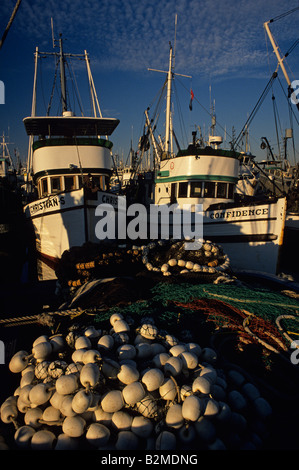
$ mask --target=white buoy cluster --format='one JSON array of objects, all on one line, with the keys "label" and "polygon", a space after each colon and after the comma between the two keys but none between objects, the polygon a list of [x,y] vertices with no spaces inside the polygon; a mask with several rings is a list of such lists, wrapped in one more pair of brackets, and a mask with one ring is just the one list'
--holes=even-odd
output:
[{"label": "white buoy cluster", "polygon": [[[203,240],[191,242],[171,239],[172,240],[163,240],[151,241],[148,245],[142,246],[142,261],[148,271],[160,272],[165,276],[169,276],[173,274],[200,273],[211,274],[222,273],[230,268],[230,262],[229,257],[225,254],[220,246],[208,240]],[[158,263],[155,257],[157,250],[166,246],[170,244],[169,257],[162,262],[158,258]],[[184,250],[185,243],[194,243],[194,249]],[[170,255],[173,250],[174,256]]]},{"label": "white buoy cluster", "polygon": [[40,336],[33,342],[31,351],[20,350],[10,359],[9,368],[12,373],[20,374],[20,384],[13,394],[6,399],[1,406],[1,420],[11,426],[14,434],[14,445],[19,449],[41,450],[106,449],[125,450],[144,449],[148,450],[253,449],[262,447],[266,423],[272,412],[271,405],[261,396],[257,387],[246,380],[245,376],[232,369],[227,372],[217,367],[218,361],[216,352],[208,347],[202,347],[197,343],[180,341],[169,332],[159,330],[151,318],[143,318],[138,327],[119,313],[114,313],[110,317],[107,330],[102,330],[93,325],[70,329],[65,335]]}]

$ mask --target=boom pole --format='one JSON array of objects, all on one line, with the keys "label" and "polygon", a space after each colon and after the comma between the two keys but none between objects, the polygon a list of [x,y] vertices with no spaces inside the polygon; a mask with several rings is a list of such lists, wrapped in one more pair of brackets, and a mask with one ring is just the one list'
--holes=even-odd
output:
[{"label": "boom pole", "polygon": [[[286,80],[288,86],[289,92],[289,96],[291,96],[294,91],[293,87],[283,62],[285,57],[281,57],[279,52],[279,48],[275,41],[275,40],[270,30],[269,23],[273,23],[273,20],[269,20],[269,21],[264,23],[264,26],[271,43],[275,54],[277,58],[278,62],[278,66],[277,68],[280,66]],[[296,104],[296,105],[299,111],[299,103]]]}]

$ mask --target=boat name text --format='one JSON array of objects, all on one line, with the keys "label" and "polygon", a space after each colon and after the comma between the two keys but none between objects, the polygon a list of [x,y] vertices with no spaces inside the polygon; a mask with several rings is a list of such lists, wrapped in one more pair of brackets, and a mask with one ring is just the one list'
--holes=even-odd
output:
[{"label": "boat name text", "polygon": [[31,206],[30,207],[30,214],[32,215],[40,211],[49,209],[55,207],[59,207],[59,206],[64,204],[65,202],[64,197],[62,196],[60,197],[56,196],[47,199],[43,201],[36,203]]},{"label": "boat name text", "polygon": [[259,208],[255,209],[250,209],[238,210],[215,212],[215,211],[210,214],[210,218],[212,219],[229,218],[236,218],[241,217],[252,216],[257,215],[255,216],[263,215],[267,215],[269,212],[268,208]]},{"label": "boat name text", "polygon": [[102,203],[105,204],[110,204],[114,206],[117,206],[118,204],[118,197],[116,196],[104,194],[102,196]]}]

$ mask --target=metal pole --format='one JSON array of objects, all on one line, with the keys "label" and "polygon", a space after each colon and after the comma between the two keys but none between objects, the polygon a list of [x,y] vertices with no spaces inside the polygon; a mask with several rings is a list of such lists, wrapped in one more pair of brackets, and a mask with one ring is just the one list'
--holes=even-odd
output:
[{"label": "metal pole", "polygon": [[65,68],[64,65],[63,46],[63,43],[61,35],[59,40],[60,54],[60,64],[61,84],[62,104],[62,112],[63,112],[67,111],[67,107],[66,90]]},{"label": "metal pole", "polygon": [[[34,74],[33,93],[32,102],[31,117],[34,117],[36,114],[36,92],[37,72],[37,68],[39,51],[37,46],[36,48],[35,55],[35,65]],[[29,138],[28,154],[27,163],[27,191],[29,190],[28,187],[29,178],[31,174],[32,164],[32,153],[33,135],[30,135]]]},{"label": "metal pole", "polygon": [[172,76],[172,46],[170,46],[169,66],[167,84],[167,95],[166,116],[166,124],[165,129],[166,127],[165,138],[165,152],[168,153],[169,151],[170,127],[170,123],[171,103],[171,96]]},{"label": "metal pole", "polygon": [[0,49],[1,49],[3,45],[10,28],[12,23],[14,19],[21,2],[21,0],[18,0],[16,4],[10,19],[8,24],[0,41]]},{"label": "metal pole", "polygon": [[280,57],[279,50],[278,46],[276,44],[269,27],[269,23],[272,21],[267,21],[269,22],[265,22],[264,25],[265,28],[272,45],[274,52],[278,60],[280,66],[286,79],[288,86],[291,86],[291,83],[283,63],[283,59]]}]

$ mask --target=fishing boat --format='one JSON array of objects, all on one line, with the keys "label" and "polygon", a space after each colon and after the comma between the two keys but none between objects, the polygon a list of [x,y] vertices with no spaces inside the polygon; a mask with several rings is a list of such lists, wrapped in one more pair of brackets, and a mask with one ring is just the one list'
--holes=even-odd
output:
[{"label": "fishing boat", "polygon": [[[59,37],[59,53],[40,53],[37,47],[35,54],[35,74],[31,116],[23,120],[29,140],[27,171],[28,176],[27,189],[28,202],[24,207],[28,228],[33,234],[35,251],[37,258],[37,276],[39,280],[56,279],[55,268],[64,251],[76,246],[81,246],[85,243],[99,241],[95,236],[96,208],[100,205],[107,205],[107,210],[111,209],[111,218],[121,209],[123,199],[109,190],[110,180],[112,173],[112,162],[111,151],[113,144],[108,138],[119,124],[119,119],[103,117],[99,104],[90,67],[89,57],[86,51],[81,55],[75,55],[85,61],[93,107],[93,116],[76,116],[70,108],[67,92],[65,66],[67,60],[75,56],[64,52],[62,36]],[[36,83],[38,60],[49,55],[56,56],[60,71],[61,99],[61,115],[55,116],[50,115],[42,116],[36,115]]]},{"label": "fishing boat", "polygon": [[[173,205],[182,209],[189,204],[191,213],[197,205],[201,205],[202,209],[203,238],[221,245],[229,257],[232,268],[236,270],[247,270],[264,272],[275,274],[279,267],[279,254],[283,240],[286,210],[286,197],[277,198],[264,196],[260,199],[250,198],[250,203],[246,198],[240,198],[236,191],[236,186],[240,177],[240,166],[245,154],[232,150],[225,150],[221,148],[223,137],[215,135],[215,117],[213,115],[212,130],[208,143],[202,144],[201,139],[196,140],[196,130],[193,134],[193,142],[185,149],[179,148],[177,153],[173,152],[170,142],[174,134],[172,130],[172,116],[171,87],[175,74],[173,69],[174,57],[173,49],[170,44],[169,63],[167,74],[167,90],[165,136],[164,143],[155,138],[151,123],[146,110],[147,122],[147,132],[154,150],[156,163],[154,191],[154,205],[169,207]],[[174,233],[178,233],[175,218],[170,216],[169,220]],[[161,233],[165,229],[161,226]]]}]

